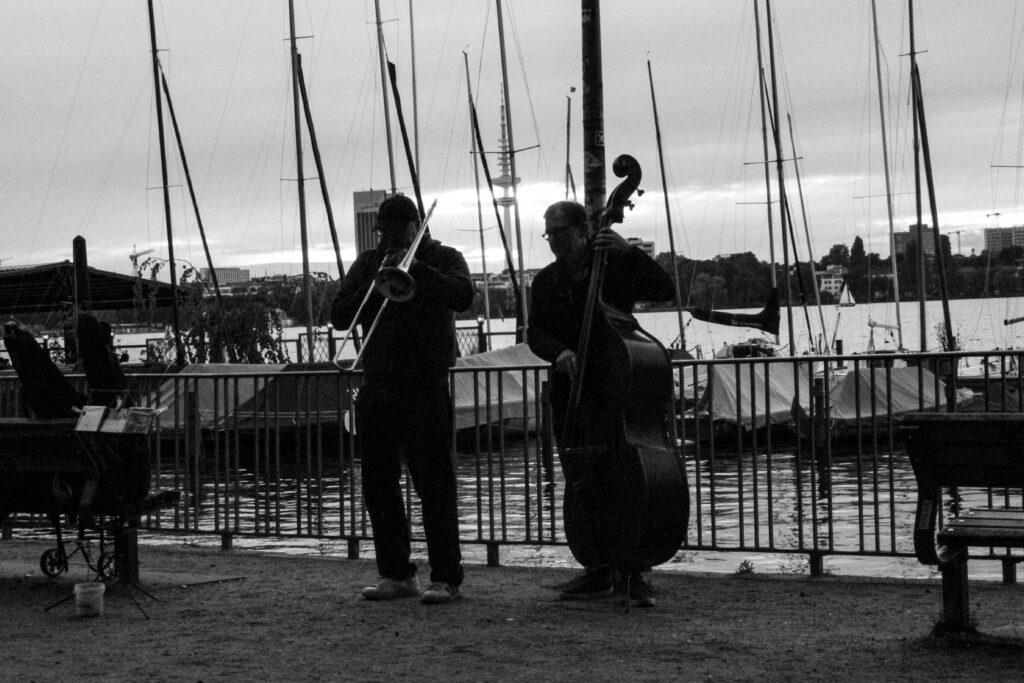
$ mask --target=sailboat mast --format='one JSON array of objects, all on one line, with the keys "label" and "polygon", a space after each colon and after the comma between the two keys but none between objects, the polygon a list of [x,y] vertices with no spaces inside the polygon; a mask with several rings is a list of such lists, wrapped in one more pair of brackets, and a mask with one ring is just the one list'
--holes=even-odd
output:
[{"label": "sailboat mast", "polygon": [[943,345],[946,351],[956,350],[957,346],[952,327],[948,291],[946,284],[944,261],[941,246],[941,237],[939,231],[937,205],[934,188],[934,182],[923,102],[919,70],[915,63],[912,75],[912,84],[916,114],[919,119],[922,151],[929,197],[929,205],[935,249],[936,268],[938,273],[940,296],[942,307],[944,332]]},{"label": "sailboat mast", "polygon": [[378,51],[380,66],[380,79],[383,102],[383,108],[390,179],[390,190],[392,195],[396,193],[397,188],[393,149],[388,92],[388,81],[386,67],[386,61],[379,0],[374,1],[377,33]]},{"label": "sailboat mast", "polygon": [[[569,199],[570,185],[572,186],[573,200],[576,201],[575,185],[572,176],[571,165],[570,161],[571,155],[571,118],[572,100],[571,94],[566,96],[567,102],[566,127],[566,153],[565,176],[565,200]],[[576,88],[572,87],[569,93],[574,92]]]},{"label": "sailboat mast", "polygon": [[418,125],[418,108],[415,43],[413,0],[409,0],[410,43],[411,76],[413,111],[413,145],[415,164],[416,168],[420,169]]},{"label": "sailboat mast", "polygon": [[675,286],[676,309],[679,329],[679,343],[682,350],[686,350],[685,333],[685,326],[683,322],[682,305],[677,256],[671,219],[671,214],[664,163],[661,131],[653,80],[651,62],[647,59],[647,66],[651,95],[659,163],[666,215],[667,228],[672,262],[673,279]]},{"label": "sailboat mast", "polygon": [[898,271],[896,263],[894,212],[893,208],[887,138],[887,127],[884,110],[884,98],[880,60],[880,45],[878,31],[876,3],[871,1],[873,26],[876,73],[876,78],[879,102],[880,128],[882,145],[886,203],[889,228],[890,258],[893,282],[898,346],[899,351],[904,349],[902,331]]},{"label": "sailboat mast", "polygon": [[772,27],[771,6],[770,0],[765,0],[766,12],[766,24],[768,36],[771,85],[771,100],[773,104],[773,139],[775,151],[776,174],[779,192],[780,216],[780,238],[783,254],[783,270],[786,287],[786,299],[787,325],[790,355],[796,355],[796,350],[792,311],[792,293],[790,283],[789,250],[786,227],[789,223],[788,208],[784,183],[784,174],[780,127],[780,112],[775,62],[774,40]]},{"label": "sailboat mast", "polygon": [[[917,254],[919,324],[920,348],[922,352],[927,349],[926,296],[926,281],[925,258],[922,227],[923,223],[923,214],[921,196],[920,141],[919,120],[917,114],[917,103],[912,92],[911,97],[913,132],[914,171],[917,238],[918,245]],[[916,71],[916,56],[913,0],[908,0],[908,24],[910,52],[911,78]],[[891,256],[895,262],[895,253]]]},{"label": "sailboat mast", "polygon": [[773,290],[778,288],[777,279],[775,249],[773,234],[773,222],[772,197],[769,162],[766,106],[763,83],[764,68],[763,63],[761,37],[761,28],[759,16],[758,1],[754,1],[755,34],[758,70],[758,85],[762,131],[763,165],[765,181],[767,216],[767,224],[769,239],[770,261],[772,266],[770,270],[770,280]]},{"label": "sailboat mast", "polygon": [[211,255],[201,215],[184,148],[183,143],[166,77],[161,72],[161,81],[163,93],[166,99],[167,109],[171,122],[178,150],[184,176],[191,201],[206,260],[209,268],[213,291],[219,307],[223,308],[223,302],[219,287],[218,279]]},{"label": "sailboat mast", "polygon": [[148,10],[153,66],[155,100],[161,167],[162,189],[168,252],[169,271],[172,299],[172,321],[175,341],[176,365],[185,364],[185,352],[181,334],[177,289],[177,279],[174,253],[168,177],[160,82],[160,69],[155,30],[155,20],[152,0],[148,0]]},{"label": "sailboat mast", "polygon": [[[477,148],[476,139],[473,133],[472,119],[470,123],[471,133],[471,158],[473,163],[474,177],[477,196],[478,220],[481,254],[483,281],[483,293],[484,309],[487,328],[487,339],[491,340],[491,320],[489,298],[489,279],[485,249],[482,204],[480,197],[480,186],[479,171],[477,163],[477,155],[484,152]],[[469,109],[471,116],[474,106],[467,52],[463,51]]]},{"label": "sailboat mast", "polygon": [[520,214],[517,196],[516,150],[514,141],[510,102],[502,6],[501,0],[496,0],[497,20],[503,88],[504,111],[507,131],[509,168],[512,181],[511,188],[512,195],[516,244],[518,255],[518,265],[520,276],[519,283],[523,318],[521,326],[516,335],[517,341],[523,341],[528,319],[528,309],[526,293],[525,273]]},{"label": "sailboat mast", "polygon": [[289,0],[289,26],[292,80],[294,130],[296,151],[296,165],[301,246],[302,252],[303,286],[305,294],[306,314],[306,328],[308,344],[308,360],[312,361],[314,356],[314,344],[311,281],[309,268],[308,245],[304,184],[299,87],[298,82],[299,69],[295,27],[293,0]]},{"label": "sailboat mast", "polygon": [[302,102],[306,125],[310,138],[310,142],[325,211],[338,269],[339,279],[343,279],[345,275],[344,267],[341,256],[339,240],[326,180],[326,175],[322,161],[307,93],[301,59],[301,55],[298,55],[297,64],[298,69],[297,76]]}]

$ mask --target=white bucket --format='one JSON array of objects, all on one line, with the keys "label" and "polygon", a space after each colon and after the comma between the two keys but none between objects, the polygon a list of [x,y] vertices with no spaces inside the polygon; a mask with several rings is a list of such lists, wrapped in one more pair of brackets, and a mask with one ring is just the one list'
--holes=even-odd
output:
[{"label": "white bucket", "polygon": [[84,617],[98,616],[103,614],[103,602],[105,587],[104,583],[94,582],[80,583],[74,585],[74,593],[77,615]]}]

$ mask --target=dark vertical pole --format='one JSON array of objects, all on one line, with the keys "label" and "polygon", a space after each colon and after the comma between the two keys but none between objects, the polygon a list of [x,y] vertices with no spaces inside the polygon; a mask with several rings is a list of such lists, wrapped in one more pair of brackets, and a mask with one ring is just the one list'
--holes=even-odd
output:
[{"label": "dark vertical pole", "polygon": [[181,335],[177,288],[176,262],[175,264],[168,180],[160,82],[160,70],[155,33],[155,21],[152,0],[148,0],[148,8],[153,66],[154,88],[161,166],[163,198],[168,252],[169,272],[172,300],[172,321],[175,339],[176,365],[183,365],[185,361],[185,351]]},{"label": "dark vertical pole", "polygon": [[584,203],[589,215],[593,216],[598,211],[604,208],[606,196],[606,177],[603,105],[603,84],[600,16],[600,0],[582,0],[582,60],[584,171]]},{"label": "dark vertical pole", "polygon": [[77,332],[77,321],[80,313],[89,313],[91,309],[91,291],[88,272],[86,241],[82,236],[76,236],[73,241],[74,296],[70,313],[71,319],[63,322],[63,328],[65,363],[76,363],[80,360],[79,343]]},{"label": "dark vertical pole", "polygon": [[91,309],[91,292],[88,274],[86,240],[81,236],[76,236],[73,240],[73,262],[75,278],[75,292],[74,303],[76,315],[79,311],[88,313]]}]

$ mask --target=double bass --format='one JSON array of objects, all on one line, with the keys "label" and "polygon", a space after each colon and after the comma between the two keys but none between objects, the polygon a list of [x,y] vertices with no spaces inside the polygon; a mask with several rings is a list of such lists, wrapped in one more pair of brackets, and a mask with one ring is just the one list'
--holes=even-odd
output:
[{"label": "double bass", "polygon": [[[671,559],[685,541],[689,517],[689,493],[685,468],[675,440],[671,359],[664,346],[640,326],[631,312],[618,310],[602,298],[607,252],[597,251],[593,257],[577,355],[577,369],[573,377],[562,434],[560,458],[566,480],[564,523],[567,542],[575,558],[586,567],[610,565],[624,575],[642,571]],[[638,190],[642,173],[639,163],[630,155],[621,155],[613,162],[613,173],[624,180],[612,191],[596,226],[598,230],[623,221],[625,207],[632,208],[631,195]]]}]

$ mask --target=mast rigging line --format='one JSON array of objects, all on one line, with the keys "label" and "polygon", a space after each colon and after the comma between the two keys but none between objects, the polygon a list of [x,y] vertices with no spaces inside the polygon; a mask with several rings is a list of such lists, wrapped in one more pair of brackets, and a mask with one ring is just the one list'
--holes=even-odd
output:
[{"label": "mast rigging line", "polygon": [[543,154],[543,146],[541,142],[540,130],[534,106],[522,50],[515,19],[510,2],[506,6],[510,26],[516,50],[516,54],[519,65],[526,97],[527,105],[529,110],[537,144],[523,149],[530,149],[535,147],[541,150],[538,156],[538,163],[542,168],[544,178],[550,175],[547,162]]},{"label": "mast rigging line", "polygon": [[[65,120],[61,136],[50,172],[36,222],[29,244],[29,258],[31,258],[35,248],[36,237],[40,234],[40,230],[61,157],[71,124],[72,116],[81,88],[86,67],[91,53],[100,19],[102,8],[98,8],[96,14],[85,55],[81,63],[67,116]],[[106,175],[109,176],[110,163],[108,166],[108,171]]]}]

